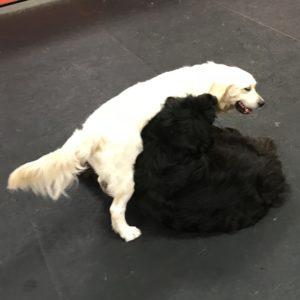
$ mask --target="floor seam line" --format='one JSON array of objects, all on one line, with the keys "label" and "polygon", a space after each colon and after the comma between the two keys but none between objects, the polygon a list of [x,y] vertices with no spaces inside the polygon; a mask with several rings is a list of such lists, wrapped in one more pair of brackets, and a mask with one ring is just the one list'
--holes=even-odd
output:
[{"label": "floor seam line", "polygon": [[154,67],[150,65],[150,63],[136,53],[131,49],[126,46],[121,40],[112,33],[105,27],[103,29],[112,39],[120,44],[124,50],[125,50],[129,53],[132,54],[146,65],[154,74],[154,75],[158,75],[159,73]]},{"label": "floor seam line", "polygon": [[216,4],[231,12],[236,14],[255,23],[259,25],[269,29],[281,35],[293,40],[297,42],[300,42],[300,41],[298,38],[294,37],[291,35],[275,28],[262,22],[244,14],[241,12],[240,12],[228,7],[225,5],[217,1],[212,1]]},{"label": "floor seam line", "polygon": [[[150,70],[154,72],[154,75],[159,75],[161,72],[157,70],[152,66],[151,66],[149,62],[143,58],[131,49],[127,47],[124,43],[105,26],[103,27],[103,31],[104,31],[117,42],[122,45],[123,49],[127,50],[128,52],[132,54],[145,64]],[[196,6],[196,4],[192,4],[192,6]],[[207,11],[210,8],[206,8]],[[204,15],[204,12],[203,13]]]}]

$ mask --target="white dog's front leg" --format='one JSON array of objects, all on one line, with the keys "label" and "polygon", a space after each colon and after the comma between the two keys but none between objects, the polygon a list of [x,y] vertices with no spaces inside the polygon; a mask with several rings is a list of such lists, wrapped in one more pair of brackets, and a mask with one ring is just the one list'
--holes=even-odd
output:
[{"label": "white dog's front leg", "polygon": [[112,225],[113,230],[120,235],[120,237],[124,239],[127,242],[131,241],[137,238],[141,235],[141,231],[136,227],[134,226],[130,226],[127,224],[125,216],[126,208],[128,202],[133,193],[133,192],[130,194],[128,193],[118,197],[114,197],[110,210]]}]

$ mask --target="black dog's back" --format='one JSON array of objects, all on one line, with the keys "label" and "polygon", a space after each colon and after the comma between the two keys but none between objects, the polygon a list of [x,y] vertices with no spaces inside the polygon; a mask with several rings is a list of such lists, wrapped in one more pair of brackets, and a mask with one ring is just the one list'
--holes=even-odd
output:
[{"label": "black dog's back", "polygon": [[135,168],[135,194],[136,202],[147,215],[153,216],[164,224],[177,230],[192,231],[203,233],[231,232],[254,224],[266,214],[270,207],[279,205],[283,201],[286,188],[285,178],[282,172],[281,164],[276,154],[275,144],[269,139],[252,139],[241,135],[238,131],[231,129],[221,129],[213,126],[216,113],[216,98],[207,94],[198,97],[189,96],[183,99],[171,98],[167,100],[165,106],[158,115],[151,120],[142,131],[144,150],[137,158]]}]

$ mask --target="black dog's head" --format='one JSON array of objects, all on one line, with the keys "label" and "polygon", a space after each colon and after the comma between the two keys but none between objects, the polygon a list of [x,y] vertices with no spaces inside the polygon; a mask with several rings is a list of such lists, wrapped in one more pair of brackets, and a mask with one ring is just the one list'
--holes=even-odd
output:
[{"label": "black dog's head", "polygon": [[[197,97],[187,96],[182,102],[182,98],[169,97],[166,101],[164,108],[149,124],[142,133],[143,140],[149,140],[150,136],[152,143],[154,140],[162,146],[182,151],[199,152],[200,149],[204,150],[212,143],[211,131],[212,125],[216,117],[217,98],[209,94],[204,94]],[[151,135],[154,131],[155,135]]]}]

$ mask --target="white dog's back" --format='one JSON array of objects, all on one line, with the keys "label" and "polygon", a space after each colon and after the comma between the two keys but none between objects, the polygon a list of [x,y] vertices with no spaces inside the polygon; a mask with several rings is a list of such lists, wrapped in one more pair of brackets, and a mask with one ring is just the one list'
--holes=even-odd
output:
[{"label": "white dog's back", "polygon": [[[141,142],[138,133],[149,119],[153,117],[159,110],[168,96],[184,96],[188,90],[192,94],[196,86],[196,78],[194,70],[200,66],[192,67],[184,67],[180,69],[164,73],[147,81],[135,84],[99,107],[85,122],[82,129],[76,130],[64,145],[59,149],[31,162],[25,164],[16,169],[10,176],[8,182],[8,188],[13,190],[18,189],[31,189],[34,193],[49,196],[53,199],[58,199],[60,195],[65,193],[65,189],[69,187],[76,179],[76,177],[85,167],[87,161],[107,180],[114,181],[110,173],[114,172],[113,164],[118,168],[123,164],[117,160],[127,159],[142,149]],[[106,167],[99,167],[99,160],[104,161],[103,165],[110,164]],[[204,92],[207,87],[202,87]]]}]

